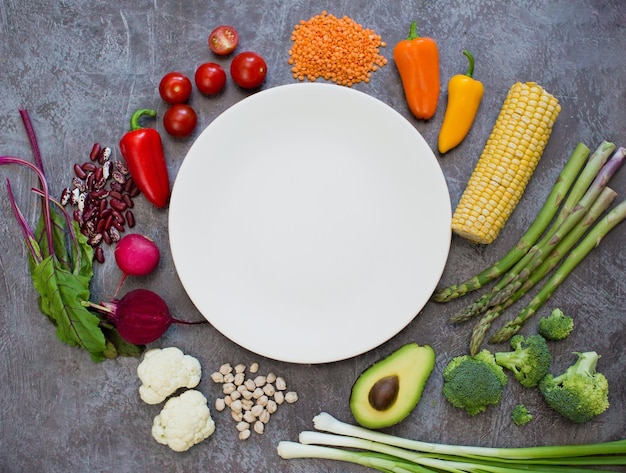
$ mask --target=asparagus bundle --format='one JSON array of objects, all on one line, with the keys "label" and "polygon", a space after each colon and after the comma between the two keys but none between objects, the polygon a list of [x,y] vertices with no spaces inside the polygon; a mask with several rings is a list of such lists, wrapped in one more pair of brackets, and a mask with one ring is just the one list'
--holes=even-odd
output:
[{"label": "asparagus bundle", "polygon": [[[547,199],[534,221],[518,242],[506,255],[491,266],[466,281],[437,290],[431,298],[437,302],[447,302],[475,290],[500,277],[492,289],[451,317],[451,321],[456,323],[468,320],[479,315],[484,314],[473,330],[470,345],[470,353],[476,353],[493,321],[551,272],[556,267],[554,274],[531,302],[522,311],[491,338],[489,342],[504,342],[518,331],[521,327],[551,295],[567,276],[613,227],[626,218],[626,203],[622,202],[603,218],[598,220],[616,198],[616,193],[606,185],[623,163],[626,156],[626,148],[616,150],[615,144],[604,141],[588,159],[589,149],[583,144],[577,145],[560,174]],[[586,232],[590,233],[574,248]]]}]

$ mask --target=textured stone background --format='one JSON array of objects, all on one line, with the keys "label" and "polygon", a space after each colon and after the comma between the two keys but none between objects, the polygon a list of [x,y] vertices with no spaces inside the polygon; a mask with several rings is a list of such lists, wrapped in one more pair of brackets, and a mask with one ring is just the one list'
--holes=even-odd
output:
[{"label": "textured stone background", "polygon": [[[477,120],[465,142],[445,157],[438,156],[455,206],[510,85],[517,80],[539,82],[558,97],[563,107],[544,157],[520,204],[496,243],[483,248],[454,237],[442,285],[474,273],[502,255],[531,222],[570,151],[579,140],[594,148],[605,138],[623,146],[626,138],[626,103],[624,71],[626,7],[622,1],[479,1],[258,1],[45,1],[1,0],[0,11],[0,154],[32,157],[17,108],[30,110],[53,190],[60,190],[69,180],[72,163],[85,159],[94,141],[115,146],[127,126],[128,117],[136,108],[157,107],[161,115],[166,110],[156,88],[163,73],[176,69],[192,74],[199,63],[213,59],[205,44],[208,32],[218,24],[234,24],[241,34],[241,48],[256,50],[265,56],[270,70],[264,89],[293,82],[286,60],[293,25],[326,9],[337,16],[348,15],[379,33],[389,45],[383,52],[390,59],[393,45],[405,36],[410,21],[417,18],[422,35],[434,37],[440,44],[442,87],[439,110],[430,122],[418,122],[408,115],[394,63],[375,73],[370,84],[355,87],[389,104],[409,119],[434,149],[443,114],[447,79],[466,68],[460,51],[466,47],[477,56],[476,76],[487,90]],[[310,419],[322,409],[351,421],[347,400],[356,375],[371,363],[410,340],[435,347],[438,361],[420,404],[406,421],[388,430],[394,434],[439,442],[501,446],[601,441],[624,437],[626,431],[625,348],[626,262],[624,226],[612,232],[556,293],[541,313],[557,305],[576,317],[577,329],[568,341],[553,344],[556,371],[573,362],[572,351],[597,350],[602,356],[599,366],[611,382],[611,410],[584,426],[573,425],[548,410],[537,393],[509,383],[503,404],[473,419],[444,402],[441,392],[441,372],[448,359],[466,351],[471,324],[454,327],[446,319],[469,300],[440,305],[429,303],[407,328],[387,343],[361,356],[332,364],[300,366],[264,359],[240,348],[208,326],[173,328],[155,346],[175,345],[199,358],[207,374],[224,362],[260,362],[262,370],[282,373],[301,396],[298,404],[280,409],[262,436],[240,443],[229,415],[216,415],[217,433],[208,441],[181,455],[152,441],[149,428],[160,407],[144,405],[137,396],[136,359],[126,359],[95,365],[84,353],[59,343],[49,322],[40,315],[27,270],[25,251],[4,190],[0,202],[0,472],[182,471],[276,472],[365,471],[361,468],[318,460],[285,462],[278,459],[274,448],[281,439],[296,439],[299,431],[313,427]],[[152,235],[164,250],[161,269],[149,277],[129,282],[126,288],[148,287],[162,294],[178,317],[198,317],[175,274],[167,244],[167,210],[155,210],[141,200],[137,208],[138,230]],[[223,111],[247,95],[230,83],[223,94],[214,98],[192,96],[200,121],[196,135]],[[39,208],[29,191],[35,180],[30,172],[6,166],[0,174],[11,179],[18,200],[31,223]],[[94,300],[112,293],[119,277],[111,257],[93,279]],[[193,139],[164,139],[171,176],[175,175]],[[510,408],[522,400],[536,413],[536,420],[522,430],[509,421]],[[220,392],[206,375],[199,387],[212,401]],[[622,170],[611,184],[624,198],[626,173]],[[533,319],[523,331],[532,332],[537,321]]]}]

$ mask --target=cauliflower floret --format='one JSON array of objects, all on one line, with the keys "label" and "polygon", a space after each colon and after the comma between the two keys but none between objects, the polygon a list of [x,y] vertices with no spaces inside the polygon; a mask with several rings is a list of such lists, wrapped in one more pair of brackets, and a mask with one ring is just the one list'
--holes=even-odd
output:
[{"label": "cauliflower floret", "polygon": [[207,400],[203,394],[196,390],[188,390],[179,396],[171,398],[166,402],[160,414],[154,418],[152,430],[152,434],[156,441],[162,444],[167,445],[174,451],[183,452],[212,435],[215,430],[215,423],[211,417],[210,410],[207,404]]},{"label": "cauliflower floret", "polygon": [[198,360],[190,355],[186,355],[179,349],[174,347],[160,349],[156,348],[147,351],[137,369],[137,373],[142,383],[138,390],[141,398],[146,404],[157,404],[163,401],[181,387],[194,388],[199,384],[201,376],[201,366]]}]

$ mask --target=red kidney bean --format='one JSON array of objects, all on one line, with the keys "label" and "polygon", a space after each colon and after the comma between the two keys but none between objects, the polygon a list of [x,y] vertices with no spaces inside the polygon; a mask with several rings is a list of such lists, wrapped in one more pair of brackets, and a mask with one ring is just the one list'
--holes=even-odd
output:
[{"label": "red kidney bean", "polygon": [[121,223],[125,223],[123,215],[118,211],[114,209],[112,212],[113,219]]},{"label": "red kidney bean", "polygon": [[128,227],[133,228],[135,225],[135,220],[133,212],[131,210],[127,210],[125,213],[126,220],[128,225]]},{"label": "red kidney bean", "polygon": [[95,177],[95,181],[99,181],[103,179],[103,168],[101,167],[96,168],[94,173]]},{"label": "red kidney bean", "polygon": [[106,233],[106,223],[107,223],[106,219],[100,218],[98,221],[96,228],[96,232],[100,233],[101,234]]},{"label": "red kidney bean", "polygon": [[122,211],[126,209],[127,205],[124,201],[121,201],[117,199],[111,198],[109,202],[110,206],[114,209],[120,211]]},{"label": "red kidney bean", "polygon": [[85,162],[80,166],[83,171],[86,172],[92,172],[96,171],[97,167],[94,163],[90,162]]},{"label": "red kidney bean", "polygon": [[112,224],[112,228],[114,228],[118,230],[120,232],[124,232],[124,226],[119,222],[115,219],[113,219]]},{"label": "red kidney bean", "polygon": [[110,230],[114,219],[112,214],[110,214],[106,219],[105,224],[105,228],[106,230]]},{"label": "red kidney bean", "polygon": [[101,199],[99,205],[99,212],[102,213],[106,210],[108,206],[108,201],[105,199]]},{"label": "red kidney bean", "polygon": [[117,182],[113,181],[110,185],[111,190],[119,192],[122,192],[123,190],[123,186]]},{"label": "red kidney bean", "polygon": [[126,204],[128,208],[132,208],[134,207],[134,203],[131,198],[129,194],[124,194],[122,198],[123,200]]},{"label": "red kidney bean", "polygon": [[96,143],[93,146],[89,156],[90,156],[91,161],[94,161],[98,159],[100,155],[101,149],[101,148],[100,144]]},{"label": "red kidney bean", "polygon": [[75,164],[74,167],[74,172],[77,177],[84,180],[87,176],[87,172],[85,172],[81,166],[77,164]]},{"label": "red kidney bean", "polygon": [[95,200],[100,200],[104,199],[109,196],[109,192],[105,189],[100,189],[90,192],[89,195],[90,197]]},{"label": "red kidney bean", "polygon": [[133,183],[133,185],[129,191],[128,189],[128,194],[133,198],[138,196],[140,193],[140,191],[138,187]]},{"label": "red kidney bean", "polygon": [[131,176],[131,178],[128,178],[124,184],[124,191],[128,193],[130,193],[131,190],[135,184],[134,183]]},{"label": "red kidney bean", "polygon": [[102,233],[104,242],[109,245],[112,243],[112,240],[108,231],[109,230],[104,230]]},{"label": "red kidney bean", "polygon": [[103,262],[104,264],[105,258],[103,248],[100,246],[98,246],[95,250],[94,256],[97,262],[102,264]]},{"label": "red kidney bean", "polygon": [[114,199],[122,201],[123,197],[121,193],[121,192],[113,190],[109,192],[109,196]]}]

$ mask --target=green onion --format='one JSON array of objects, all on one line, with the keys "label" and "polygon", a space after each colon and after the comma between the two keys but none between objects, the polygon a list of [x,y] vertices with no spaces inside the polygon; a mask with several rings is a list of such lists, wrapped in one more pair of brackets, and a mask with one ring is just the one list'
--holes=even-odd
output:
[{"label": "green onion", "polygon": [[284,459],[309,458],[330,459],[358,464],[384,472],[403,473],[443,472],[466,473],[475,472],[498,473],[540,472],[581,473],[597,470],[590,468],[580,468],[586,466],[626,465],[626,439],[592,444],[506,448],[451,445],[439,444],[408,439],[341,422],[323,411],[313,419],[315,429],[329,433],[306,431],[300,433],[299,442],[280,441],[277,449],[279,456]]}]

